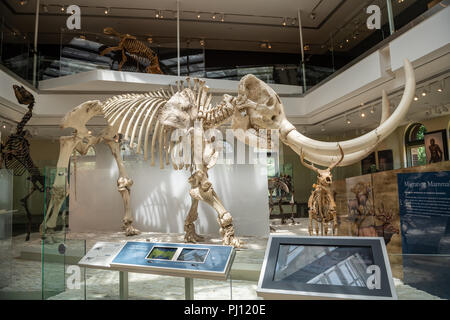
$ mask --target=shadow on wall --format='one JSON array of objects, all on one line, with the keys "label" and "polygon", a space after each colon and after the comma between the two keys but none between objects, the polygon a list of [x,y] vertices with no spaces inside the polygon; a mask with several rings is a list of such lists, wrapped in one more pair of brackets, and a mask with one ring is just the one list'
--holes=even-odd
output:
[{"label": "shadow on wall", "polygon": [[[150,161],[126,161],[125,164],[128,175],[135,182],[131,188],[131,206],[135,227],[144,232],[184,233],[184,221],[191,206],[191,199],[189,195],[190,186],[188,182],[190,172],[185,170],[181,171],[175,171],[170,164],[163,169],[159,169],[159,159],[155,159],[155,167],[150,166]],[[120,231],[124,212],[122,199],[116,187],[116,183],[118,176],[118,169],[107,147],[99,144],[96,148],[96,162],[95,166],[79,162],[77,170],[77,178],[76,197],[74,191],[74,183],[71,184],[70,211],[70,229],[75,232],[94,231]],[[265,165],[217,165],[209,171],[210,180],[227,210],[232,214],[237,235],[269,236],[269,224],[267,195],[267,177]],[[219,234],[219,228],[216,213],[208,204],[200,202],[198,211],[197,232],[203,234]]]}]

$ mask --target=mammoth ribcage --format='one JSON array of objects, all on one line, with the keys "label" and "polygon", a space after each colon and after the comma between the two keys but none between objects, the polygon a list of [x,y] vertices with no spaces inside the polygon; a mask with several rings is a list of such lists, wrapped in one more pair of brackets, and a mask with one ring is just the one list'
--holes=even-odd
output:
[{"label": "mammoth ribcage", "polygon": [[[103,103],[103,109],[104,115],[108,123],[112,127],[117,128],[117,132],[129,145],[136,153],[143,153],[146,161],[148,158],[149,148],[151,153],[152,166],[154,163],[154,157],[155,147],[158,142],[159,145],[160,157],[160,164],[164,158],[162,153],[164,148],[166,155],[166,163],[168,163],[168,140],[167,135],[169,130],[162,125],[159,118],[161,112],[170,96],[168,92],[161,90],[159,91],[142,94],[132,94],[117,96],[110,99]],[[150,135],[152,138],[150,142]]]}]

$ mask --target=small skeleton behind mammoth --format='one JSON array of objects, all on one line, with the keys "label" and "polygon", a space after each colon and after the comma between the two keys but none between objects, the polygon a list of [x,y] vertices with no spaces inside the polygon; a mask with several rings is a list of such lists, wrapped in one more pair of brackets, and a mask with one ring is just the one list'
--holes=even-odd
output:
[{"label": "small skeleton behind mammoth", "polygon": [[300,158],[303,165],[317,173],[317,182],[313,186],[314,189],[311,194],[308,201],[309,225],[309,234],[313,236],[313,220],[315,224],[316,235],[319,235],[319,224],[320,226],[320,235],[327,235],[328,231],[329,223],[332,223],[331,227],[332,235],[337,235],[338,219],[336,209],[336,204],[334,199],[334,195],[331,189],[332,180],[332,176],[331,172],[333,168],[340,164],[344,158],[344,152],[340,145],[339,146],[341,156],[339,160],[326,169],[319,169],[314,166],[314,164],[309,164],[304,161],[303,153],[301,153]]}]

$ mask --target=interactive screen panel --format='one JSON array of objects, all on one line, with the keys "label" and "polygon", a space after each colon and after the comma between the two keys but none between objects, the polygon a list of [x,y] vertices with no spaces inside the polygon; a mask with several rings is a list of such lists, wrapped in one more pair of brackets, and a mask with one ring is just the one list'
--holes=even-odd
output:
[{"label": "interactive screen panel", "polygon": [[154,246],[148,255],[147,255],[146,259],[166,260],[172,260],[174,256],[178,249],[179,248],[173,248],[167,247],[169,248],[155,246],[155,248]]},{"label": "interactive screen panel", "polygon": [[127,242],[122,249],[113,260],[111,264],[112,269],[134,272],[139,272],[196,278],[214,279],[223,280],[227,279],[234,258],[235,252],[233,247],[227,246],[200,244],[155,243],[143,242]]},{"label": "interactive screen panel", "polygon": [[183,248],[181,251],[180,255],[178,256],[177,261],[193,262],[197,262],[202,263],[204,262],[207,256],[209,250],[207,249],[193,249]]},{"label": "interactive screen panel", "polygon": [[312,298],[397,299],[383,238],[342,237],[300,237],[272,236],[269,241],[257,291],[259,296],[272,299],[296,298],[301,299]]}]

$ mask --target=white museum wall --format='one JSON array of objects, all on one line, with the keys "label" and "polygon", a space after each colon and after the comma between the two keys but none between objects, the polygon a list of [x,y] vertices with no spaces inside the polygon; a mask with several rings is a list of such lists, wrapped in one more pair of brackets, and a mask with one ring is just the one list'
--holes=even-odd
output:
[{"label": "white museum wall", "polygon": [[[156,167],[150,167],[150,161],[125,161],[128,176],[135,182],[131,188],[131,205],[134,221],[133,225],[141,231],[152,232],[184,233],[184,221],[191,204],[189,193],[190,186],[187,181],[190,175],[189,171],[175,171],[171,166],[159,169],[159,159],[155,159]],[[103,231],[120,231],[124,214],[123,202],[116,186],[118,172],[114,159],[106,145],[100,144],[96,146],[95,162],[82,162],[82,158],[78,158],[76,184],[76,197],[72,166],[69,211],[69,229],[74,232]],[[210,180],[227,210],[232,214],[237,236],[269,236],[269,213],[267,193],[267,170],[265,165],[228,165],[218,164],[209,171]],[[198,234],[220,234],[215,211],[202,201],[199,205],[199,218],[196,225]]]}]

